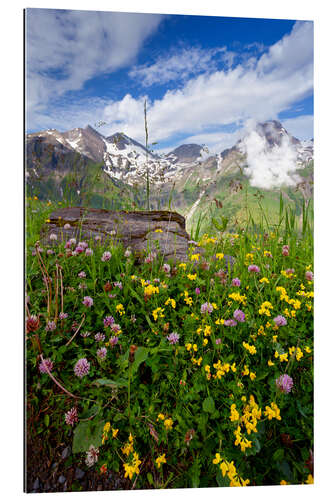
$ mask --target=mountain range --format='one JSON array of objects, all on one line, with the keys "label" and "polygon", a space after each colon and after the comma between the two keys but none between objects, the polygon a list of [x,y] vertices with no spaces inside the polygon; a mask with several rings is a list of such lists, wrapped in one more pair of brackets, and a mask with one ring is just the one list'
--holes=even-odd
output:
[{"label": "mountain range", "polygon": [[[312,196],[314,140],[302,141],[287,132],[280,122],[274,120],[258,124],[232,147],[215,154],[210,153],[207,147],[197,144],[182,144],[168,153],[158,154],[121,132],[106,137],[90,126],[63,132],[53,129],[27,134],[26,139],[26,182],[28,195],[37,191],[41,199],[61,199],[71,197],[71,202],[80,203],[87,202],[87,191],[91,196],[89,202],[92,206],[111,208],[122,208],[123,197],[118,195],[130,192],[134,204],[143,204],[143,191],[146,181],[148,167],[151,189],[152,208],[165,208],[172,193],[173,207],[190,219],[215,199],[226,204],[246,184],[252,194],[256,194],[255,176],[251,179],[256,164],[254,160],[263,159],[262,166],[267,158],[280,161],[283,170],[293,169],[293,177],[283,176],[291,181],[278,184],[279,172],[273,172],[271,181],[263,195],[271,199],[279,191],[283,192],[285,199],[297,204],[304,198],[308,200]],[[289,164],[284,166],[283,160],[284,156],[289,157]],[[229,212],[236,207],[232,201]]]}]

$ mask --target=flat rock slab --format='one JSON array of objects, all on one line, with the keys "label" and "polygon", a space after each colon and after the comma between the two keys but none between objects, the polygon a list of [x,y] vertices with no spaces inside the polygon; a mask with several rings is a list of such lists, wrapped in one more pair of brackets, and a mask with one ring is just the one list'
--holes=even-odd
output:
[{"label": "flat rock slab", "polygon": [[[96,236],[100,237],[100,244],[121,243],[126,248],[130,248],[136,256],[141,257],[155,251],[161,253],[166,261],[170,259],[177,260],[187,260],[188,242],[190,238],[185,229],[185,218],[176,212],[162,211],[109,211],[109,210],[78,207],[62,208],[53,212],[49,217],[49,222],[42,228],[40,241],[42,245],[55,245],[61,242],[65,242],[72,238],[76,238],[77,242],[86,240],[90,246],[96,243]],[[51,234],[57,234],[57,240],[50,239]],[[71,226],[65,228],[66,223]]]}]

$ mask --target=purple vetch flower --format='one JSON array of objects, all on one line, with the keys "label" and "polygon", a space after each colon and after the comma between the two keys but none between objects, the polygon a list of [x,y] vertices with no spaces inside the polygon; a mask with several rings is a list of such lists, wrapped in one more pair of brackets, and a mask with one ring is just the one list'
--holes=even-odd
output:
[{"label": "purple vetch flower", "polygon": [[73,238],[69,239],[70,246],[71,245],[73,246],[76,245],[76,238]]},{"label": "purple vetch flower", "polygon": [[56,241],[58,238],[56,234],[55,233],[51,233],[49,237],[50,240],[52,241]]},{"label": "purple vetch flower", "polygon": [[200,288],[198,287],[196,287],[195,290],[196,295],[199,295],[200,293]]},{"label": "purple vetch flower", "polygon": [[76,407],[72,407],[66,414],[65,412],[65,423],[68,425],[74,426],[74,424],[78,422],[78,418],[77,409]]},{"label": "purple vetch flower", "polygon": [[252,264],[248,266],[248,271],[254,273],[258,273],[260,272],[260,268],[256,265]]},{"label": "purple vetch flower", "polygon": [[84,251],[87,247],[88,249],[88,243],[84,241],[80,242],[78,244],[79,247],[83,248]]},{"label": "purple vetch flower", "polygon": [[78,273],[78,277],[83,279],[86,278],[86,273],[83,271],[82,271]]},{"label": "purple vetch flower", "polygon": [[105,251],[102,256],[101,259],[102,262],[105,262],[110,260],[111,258],[111,253],[109,251]]},{"label": "purple vetch flower", "polygon": [[289,268],[285,270],[285,273],[288,275],[294,274],[295,273],[295,269],[293,268]]},{"label": "purple vetch flower", "polygon": [[68,316],[68,314],[66,313],[61,312],[60,314],[59,312],[59,319],[62,320],[66,319]]},{"label": "purple vetch flower", "polygon": [[46,359],[39,364],[39,369],[40,373],[47,373],[47,369],[50,373],[53,369],[53,363],[51,359]]},{"label": "purple vetch flower", "polygon": [[84,338],[86,338],[90,336],[91,334],[91,332],[87,331],[83,332],[82,331],[80,335]]},{"label": "purple vetch flower", "polygon": [[201,305],[201,313],[204,314],[206,313],[211,314],[213,312],[213,308],[212,304],[211,304],[207,302]]},{"label": "purple vetch flower", "polygon": [[97,355],[99,359],[104,360],[106,357],[107,353],[107,349],[105,347],[101,347],[101,348],[97,350]]},{"label": "purple vetch flower", "polygon": [[56,325],[55,321],[48,321],[45,328],[46,331],[54,331],[56,329]]},{"label": "purple vetch flower", "polygon": [[199,244],[197,242],[193,240],[189,240],[188,243],[188,244],[192,245],[191,244],[195,245]]},{"label": "purple vetch flower", "polygon": [[169,343],[174,345],[174,344],[178,343],[180,337],[178,333],[174,332],[173,332],[167,336],[167,338],[169,341]]},{"label": "purple vetch flower", "polygon": [[93,304],[93,299],[89,296],[85,296],[82,302],[86,307],[91,307]]},{"label": "purple vetch flower", "polygon": [[109,340],[109,344],[112,348],[113,347],[118,343],[119,338],[117,336],[113,336],[112,337],[111,336]]},{"label": "purple vetch flower", "polygon": [[114,333],[116,333],[120,331],[121,329],[120,325],[115,323],[113,323],[110,327],[111,331]]},{"label": "purple vetch flower", "polygon": [[87,289],[87,287],[86,283],[80,283],[78,287],[80,290]]},{"label": "purple vetch flower", "polygon": [[224,322],[224,326],[232,326],[232,327],[237,325],[237,321],[236,321],[233,319],[226,319]]},{"label": "purple vetch flower", "polygon": [[94,337],[97,342],[100,342],[105,340],[105,335],[103,333],[99,332],[97,333],[96,333]]},{"label": "purple vetch flower", "polygon": [[100,235],[96,235],[94,239],[95,239],[96,242],[101,241],[101,239],[102,239]]},{"label": "purple vetch flower", "polygon": [[170,273],[171,268],[169,264],[164,264],[163,267],[163,271],[168,274]]},{"label": "purple vetch flower", "polygon": [[108,316],[103,319],[104,326],[105,328],[111,326],[114,322],[114,318],[112,316]]},{"label": "purple vetch flower", "polygon": [[217,345],[221,344],[222,340],[221,338],[216,338],[215,342],[216,344]]},{"label": "purple vetch flower", "polygon": [[243,311],[239,309],[236,309],[233,314],[234,319],[238,321],[239,322],[244,322],[245,320],[245,315]]},{"label": "purple vetch flower", "polygon": [[282,248],[282,255],[285,256],[289,256],[289,247],[288,245],[284,245]]},{"label": "purple vetch flower", "polygon": [[114,282],[113,285],[114,287],[118,287],[120,289],[124,288],[123,287],[122,282]]},{"label": "purple vetch flower", "polygon": [[148,264],[152,263],[155,259],[156,257],[156,253],[154,252],[150,252],[152,253],[148,254],[144,261],[144,262]]},{"label": "purple vetch flower", "polygon": [[305,275],[306,280],[311,281],[313,281],[314,277],[314,275],[312,271],[307,271],[306,270]]},{"label": "purple vetch flower", "polygon": [[108,297],[112,299],[114,299],[116,296],[116,294],[110,294],[112,293],[108,294]]},{"label": "purple vetch flower", "polygon": [[98,460],[99,453],[99,449],[94,447],[93,445],[90,445],[89,450],[86,452],[87,454],[85,462],[88,467],[92,467]]},{"label": "purple vetch flower", "polygon": [[55,253],[54,252],[52,249],[48,249],[47,251],[47,255],[51,255]]},{"label": "purple vetch flower", "polygon": [[160,279],[158,278],[156,278],[152,281],[155,283],[160,283]]},{"label": "purple vetch flower", "polygon": [[85,251],[85,255],[88,256],[92,256],[93,254],[93,250],[91,248],[87,248]]},{"label": "purple vetch flower", "polygon": [[281,315],[279,315],[273,319],[274,322],[277,327],[278,325],[278,327],[287,325],[287,321],[285,317]]},{"label": "purple vetch flower", "polygon": [[234,278],[233,280],[232,278],[232,282],[231,285],[234,286],[240,287],[241,283],[240,279],[238,278]]},{"label": "purple vetch flower", "polygon": [[279,377],[279,378],[275,380],[276,385],[279,390],[284,393],[289,393],[291,390],[293,386],[293,380],[289,375],[285,374],[284,374]]},{"label": "purple vetch flower", "polygon": [[76,250],[72,253],[76,253],[74,254],[76,255],[80,254],[84,252],[84,248],[79,245],[74,249]]},{"label": "purple vetch flower", "polygon": [[90,365],[86,358],[80,358],[75,365],[74,370],[75,375],[81,378],[89,373]]}]

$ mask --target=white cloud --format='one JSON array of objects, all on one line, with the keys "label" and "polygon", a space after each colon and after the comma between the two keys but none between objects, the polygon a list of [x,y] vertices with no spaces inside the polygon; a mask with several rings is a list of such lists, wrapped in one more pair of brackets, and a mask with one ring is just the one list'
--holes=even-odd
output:
[{"label": "white cloud", "polygon": [[289,118],[281,121],[282,124],[288,132],[300,140],[304,140],[313,138],[314,134],[314,124],[313,115],[301,115],[294,118]]},{"label": "white cloud", "polygon": [[[85,11],[74,11],[42,9],[27,9],[27,30],[26,59],[27,81],[27,109],[34,114],[45,108],[49,101],[53,100],[69,91],[81,89],[86,81],[93,77],[107,72],[109,73],[134,62],[137,54],[145,38],[154,32],[162,19],[161,15],[135,14],[90,11],[88,16]],[[29,120],[34,118],[29,115]]]},{"label": "white cloud", "polygon": [[268,189],[275,187],[288,186],[295,186],[299,180],[299,176],[295,173],[297,166],[297,152],[290,140],[287,136],[283,137],[282,144],[268,149],[266,139],[253,130],[249,134],[245,136],[242,142],[244,151],[247,155],[247,166],[244,170],[245,175],[249,177],[251,185],[261,188]]},{"label": "white cloud", "polygon": [[217,61],[223,61],[228,68],[232,62],[232,54],[226,51],[226,47],[207,49],[196,47],[185,48],[170,55],[159,57],[153,64],[134,67],[129,74],[132,78],[138,80],[145,88],[157,84],[163,85],[168,82],[173,81],[182,82],[192,76],[205,72],[212,72],[217,69]]},{"label": "white cloud", "polygon": [[[140,141],[144,141],[144,132],[143,111],[145,97],[148,101],[148,114],[149,142],[171,141],[179,134],[187,134],[190,142],[206,143],[213,151],[218,151],[220,140],[221,150],[233,144],[226,141],[233,138],[228,134],[212,134],[208,131],[232,124],[240,124],[250,118],[260,121],[277,118],[280,112],[289,108],[311,94],[313,90],[313,22],[297,22],[291,32],[274,45],[256,61],[251,57],[250,64],[244,64],[228,70],[205,73],[192,78],[180,88],[167,91],[162,98],[149,101],[147,96],[135,98],[129,94],[119,101],[115,101],[91,103],[88,114],[85,110],[81,117],[78,105],[68,105],[59,113],[52,113],[51,124],[56,117],[60,128],[68,130],[70,122],[72,127],[84,125],[91,114],[90,124],[102,119],[109,124],[99,130],[106,135],[120,131]],[[288,128],[286,119],[283,124]],[[297,124],[301,127],[301,118]]]},{"label": "white cloud", "polygon": [[[313,89],[313,56],[312,41],[313,24],[309,22],[296,23],[292,32],[270,48],[269,52],[263,55],[255,66],[245,67],[239,65],[235,68],[228,71],[217,71],[211,74],[203,74],[191,79],[180,89],[167,91],[163,97],[149,103],[148,118],[151,140],[165,140],[178,133],[188,133],[192,135],[202,133],[209,127],[215,127],[242,121],[251,118],[263,120],[276,118],[280,112],[288,108],[294,103],[310,95]],[[110,131],[121,128],[126,133],[139,139],[143,137],[142,115],[144,98],[135,99],[130,95],[126,95],[123,100],[111,103],[105,109],[105,120],[110,122]]]}]

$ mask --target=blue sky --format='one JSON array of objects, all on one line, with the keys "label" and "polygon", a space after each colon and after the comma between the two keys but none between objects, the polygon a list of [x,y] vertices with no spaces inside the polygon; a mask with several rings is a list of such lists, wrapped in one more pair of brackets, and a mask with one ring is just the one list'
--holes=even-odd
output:
[{"label": "blue sky", "polygon": [[149,142],[157,141],[156,150],[169,150],[183,143],[205,144],[214,153],[233,145],[249,126],[257,121],[279,119],[288,131],[300,139],[313,138],[313,23],[304,21],[148,14],[136,14],[104,12],[39,9],[28,9],[26,17],[26,126],[28,132],[55,128],[62,131],[90,124],[106,136],[119,130],[139,141],[144,142],[143,104],[146,98],[148,105]]}]

